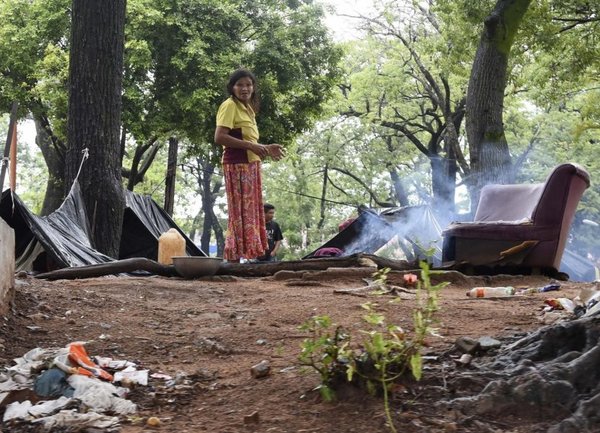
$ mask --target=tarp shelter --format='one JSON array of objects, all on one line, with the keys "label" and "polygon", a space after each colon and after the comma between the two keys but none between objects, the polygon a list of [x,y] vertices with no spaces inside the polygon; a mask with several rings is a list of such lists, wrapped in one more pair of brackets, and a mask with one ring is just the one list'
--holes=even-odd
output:
[{"label": "tarp shelter", "polygon": [[441,257],[441,229],[429,206],[422,205],[391,208],[379,212],[373,209],[369,209],[361,213],[354,221],[328,241],[303,258],[305,259],[314,257],[316,252],[323,248],[337,248],[343,251],[342,255],[345,256],[360,252],[379,255],[390,258],[400,258],[398,254],[409,260],[413,260],[417,258],[425,258],[433,252],[434,263],[439,264]]},{"label": "tarp shelter", "polygon": [[[47,216],[41,217],[33,214],[16,194],[9,190],[3,191],[0,203],[0,216],[15,230],[15,253],[17,270],[45,271],[55,269],[104,263],[114,260],[91,247],[91,231],[79,184],[75,182],[70,192],[58,210]],[[202,256],[206,255],[187,237],[163,209],[149,197],[139,195],[130,191],[125,191],[126,207],[124,215],[119,258],[144,257],[156,260],[158,247],[158,236],[170,228],[176,228],[186,240],[187,255]]]}]

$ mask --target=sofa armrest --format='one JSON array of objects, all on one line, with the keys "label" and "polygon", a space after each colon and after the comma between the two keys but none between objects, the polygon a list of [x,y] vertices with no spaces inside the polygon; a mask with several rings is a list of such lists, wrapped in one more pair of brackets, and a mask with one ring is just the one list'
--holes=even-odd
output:
[{"label": "sofa armrest", "polygon": [[529,240],[546,241],[557,239],[559,231],[559,227],[551,226],[542,226],[529,224],[501,223],[491,223],[475,222],[473,223],[459,223],[451,224],[443,233],[444,238],[454,237],[476,239],[503,240],[525,241]]}]

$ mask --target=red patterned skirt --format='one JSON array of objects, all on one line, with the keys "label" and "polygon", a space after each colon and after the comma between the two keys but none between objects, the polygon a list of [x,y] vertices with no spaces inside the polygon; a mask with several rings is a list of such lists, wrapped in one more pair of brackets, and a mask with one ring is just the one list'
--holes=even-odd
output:
[{"label": "red patterned skirt", "polygon": [[263,255],[268,248],[268,244],[265,227],[265,222],[262,195],[262,186],[260,166],[260,162],[256,161],[251,163],[223,164],[228,208],[228,228],[225,241],[224,258],[231,261],[237,261],[242,257],[246,259],[252,259]]}]

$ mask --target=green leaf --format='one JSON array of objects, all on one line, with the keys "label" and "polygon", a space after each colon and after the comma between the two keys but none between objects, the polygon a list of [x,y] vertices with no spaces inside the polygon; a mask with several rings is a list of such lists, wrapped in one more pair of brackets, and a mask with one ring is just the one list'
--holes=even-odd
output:
[{"label": "green leaf", "polygon": [[412,355],[410,359],[410,365],[412,373],[414,377],[417,381],[421,379],[422,375],[422,358],[420,353],[415,353],[417,354]]}]

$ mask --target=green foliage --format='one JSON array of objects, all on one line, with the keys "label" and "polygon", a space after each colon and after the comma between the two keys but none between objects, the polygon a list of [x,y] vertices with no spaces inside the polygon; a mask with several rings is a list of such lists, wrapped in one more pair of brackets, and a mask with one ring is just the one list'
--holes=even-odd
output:
[{"label": "green foliage", "polygon": [[[299,328],[309,333],[309,337],[302,343],[299,359],[302,364],[312,367],[320,374],[321,382],[319,389],[324,399],[328,401],[333,398],[336,387],[345,382],[365,387],[370,393],[383,393],[384,407],[389,426],[395,432],[389,404],[389,395],[392,385],[399,380],[407,380],[408,371],[417,382],[422,378],[423,362],[421,352],[428,335],[437,335],[434,325],[435,321],[434,315],[438,310],[438,293],[447,283],[432,285],[430,278],[431,271],[424,261],[421,265],[421,279],[417,284],[417,297],[413,315],[413,328],[412,332],[403,329],[399,326],[389,322],[376,303],[368,302],[360,306],[366,311],[362,317],[364,328],[357,331],[355,335],[333,323],[329,316],[314,316]],[[374,276],[380,283],[385,284],[389,269],[377,272]],[[399,302],[398,297],[389,302]]]}]

